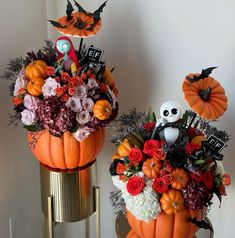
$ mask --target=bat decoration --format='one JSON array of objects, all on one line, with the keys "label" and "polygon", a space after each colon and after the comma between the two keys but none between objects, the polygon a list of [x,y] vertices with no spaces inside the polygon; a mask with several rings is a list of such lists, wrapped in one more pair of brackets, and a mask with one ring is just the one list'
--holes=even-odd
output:
[{"label": "bat decoration", "polygon": [[88,14],[87,11],[82,8],[80,4],[79,4],[74,0],[74,2],[77,8],[78,8],[78,12],[85,13],[83,14]]},{"label": "bat decoration", "polygon": [[213,232],[214,232],[212,227],[210,223],[206,220],[200,221],[196,220],[196,218],[191,218],[190,221],[198,227],[201,228],[208,230],[208,229]]},{"label": "bat decoration", "polygon": [[58,22],[52,20],[48,20],[54,27],[61,28],[65,28],[67,27],[63,26]]},{"label": "bat decoration", "polygon": [[85,10],[78,2],[74,0],[74,3],[78,10],[74,11],[75,10],[70,1],[71,0],[67,0],[66,15],[59,18],[55,21],[49,20],[54,27],[60,32],[66,35],[84,38],[87,37],[94,36],[100,29],[102,24],[101,17],[101,13],[106,5],[107,1],[102,4],[98,9],[93,12],[95,13],[91,13]]},{"label": "bat decoration", "polygon": [[212,72],[213,70],[217,68],[218,67],[210,67],[206,69],[203,69],[199,77],[199,79],[203,79],[208,77]]},{"label": "bat decoration", "polygon": [[68,2],[67,5],[66,12],[67,16],[67,20],[72,20],[72,15],[71,15],[74,10],[74,9],[70,1],[68,0],[66,1]]}]

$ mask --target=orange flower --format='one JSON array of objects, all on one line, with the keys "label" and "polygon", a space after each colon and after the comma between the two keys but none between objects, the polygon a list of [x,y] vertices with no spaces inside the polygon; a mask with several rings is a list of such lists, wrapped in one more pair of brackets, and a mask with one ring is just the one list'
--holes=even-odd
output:
[{"label": "orange flower", "polygon": [[23,99],[18,97],[13,97],[12,102],[13,104],[17,106],[23,103]]}]

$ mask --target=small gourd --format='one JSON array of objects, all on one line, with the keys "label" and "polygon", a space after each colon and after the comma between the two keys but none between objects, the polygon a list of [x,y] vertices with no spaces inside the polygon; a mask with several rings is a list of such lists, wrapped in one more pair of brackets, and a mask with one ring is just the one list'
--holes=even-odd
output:
[{"label": "small gourd", "polygon": [[148,159],[143,163],[142,170],[145,175],[146,176],[153,179],[159,177],[160,171],[161,170],[163,166],[162,167],[162,162],[159,160],[155,158],[151,158],[149,159]]},{"label": "small gourd", "polygon": [[40,77],[40,78],[45,79],[47,78],[47,74],[46,74],[45,70],[47,66],[46,62],[42,60],[37,60],[33,61],[29,64],[26,66],[25,71],[25,75],[28,80],[29,80]]},{"label": "small gourd", "polygon": [[112,112],[112,107],[111,105],[107,100],[103,99],[102,100],[98,100],[95,104],[93,108],[94,117],[95,117],[100,120],[105,120],[109,118],[111,116]]},{"label": "small gourd", "polygon": [[171,183],[171,187],[178,190],[182,189],[186,187],[189,181],[188,173],[182,168],[176,168],[171,174],[173,178],[173,182]]},{"label": "small gourd", "polygon": [[45,82],[45,80],[40,77],[35,77],[33,78],[28,81],[27,88],[28,93],[34,96],[38,96],[42,94],[42,88]]}]

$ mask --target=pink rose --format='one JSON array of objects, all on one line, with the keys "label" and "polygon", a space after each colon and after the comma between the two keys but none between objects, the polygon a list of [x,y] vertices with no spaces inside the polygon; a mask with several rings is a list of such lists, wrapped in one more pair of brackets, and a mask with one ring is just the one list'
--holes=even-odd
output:
[{"label": "pink rose", "polygon": [[87,138],[90,134],[90,133],[94,131],[94,130],[88,127],[82,127],[80,128],[74,133],[73,134],[76,139],[80,142]]},{"label": "pink rose", "polygon": [[21,120],[23,124],[27,126],[34,125],[37,123],[38,119],[37,115],[36,113],[26,109],[22,111],[21,114]]},{"label": "pink rose", "polygon": [[90,113],[86,111],[80,111],[82,112],[78,112],[76,118],[77,122],[81,125],[83,125],[90,121],[91,119]]},{"label": "pink rose", "polygon": [[81,100],[79,98],[75,97],[70,97],[66,103],[66,105],[65,103],[66,107],[70,108],[72,111],[77,112],[81,111],[82,109]]},{"label": "pink rose", "polygon": [[76,96],[81,99],[83,99],[87,97],[87,88],[84,84],[82,85],[77,87],[76,90],[75,96]]},{"label": "pink rose", "polygon": [[59,83],[53,78],[50,77],[46,79],[44,84],[42,88],[43,96],[47,97],[48,96],[56,96],[56,88],[61,87]]},{"label": "pink rose", "polygon": [[86,98],[82,100],[82,105],[84,110],[90,112],[92,112],[94,104],[93,100],[90,98]]},{"label": "pink rose", "polygon": [[88,81],[87,85],[88,89],[94,88],[98,87],[98,84],[94,78],[89,78]]},{"label": "pink rose", "polygon": [[20,72],[17,79],[16,80],[14,88],[14,92],[13,94],[14,96],[18,96],[19,95],[19,91],[22,87],[23,88],[25,89],[27,84],[25,77],[25,69],[23,68]]},{"label": "pink rose", "polygon": [[24,102],[23,100],[24,105],[28,110],[35,111],[37,110],[39,105],[41,102],[39,98],[37,97],[35,97],[29,94],[26,94],[24,98]]}]

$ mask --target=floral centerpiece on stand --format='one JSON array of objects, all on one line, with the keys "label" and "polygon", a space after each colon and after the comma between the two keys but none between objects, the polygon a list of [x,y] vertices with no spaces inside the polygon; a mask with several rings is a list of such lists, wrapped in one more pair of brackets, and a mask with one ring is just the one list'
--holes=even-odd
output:
[{"label": "floral centerpiece on stand", "polygon": [[[72,4],[68,1],[66,12],[66,16],[61,18],[70,26],[69,30],[66,26],[61,26],[62,29],[66,29],[66,35],[73,31],[73,35],[81,38],[79,50],[76,50],[71,40],[66,36],[62,36],[57,39],[54,44],[50,41],[46,41],[46,45],[36,53],[30,51],[26,57],[22,57],[11,60],[6,70],[4,78],[14,80],[10,88],[15,114],[10,116],[10,123],[15,124],[20,120],[24,128],[28,130],[28,137],[29,145],[37,159],[41,162],[53,168],[66,169],[71,169],[86,166],[93,162],[100,151],[102,147],[104,139],[104,127],[108,125],[116,116],[118,112],[117,91],[112,73],[113,70],[109,70],[105,63],[102,59],[103,51],[93,47],[86,47],[83,43],[83,38],[94,35],[97,33],[101,26],[100,14],[107,3],[105,3],[97,10],[93,13],[86,12],[76,1],[75,4],[79,10],[75,14]],[[59,28],[59,24],[54,21],[50,21],[53,25]],[[70,28],[72,23],[77,32]],[[80,22],[75,23],[75,19]]]},{"label": "floral centerpiece on stand", "polygon": [[209,75],[214,68],[210,68],[199,74],[191,74],[186,77],[183,83],[183,91],[186,99],[194,111],[187,111],[183,113],[179,104],[174,101],[169,101],[162,104],[158,120],[152,110],[147,113],[140,113],[134,109],[129,113],[121,115],[113,125],[113,142],[118,146],[117,151],[113,156],[113,160],[110,167],[113,183],[120,191],[111,193],[111,198],[114,208],[127,214],[128,221],[132,229],[127,238],[154,238],[193,238],[199,227],[213,229],[204,219],[212,203],[212,198],[216,195],[220,200],[226,193],[225,187],[231,183],[230,177],[224,170],[222,162],[223,158],[222,151],[229,139],[228,133],[218,129],[212,125],[211,121],[216,119],[224,113],[227,107],[227,98],[221,85]]}]

